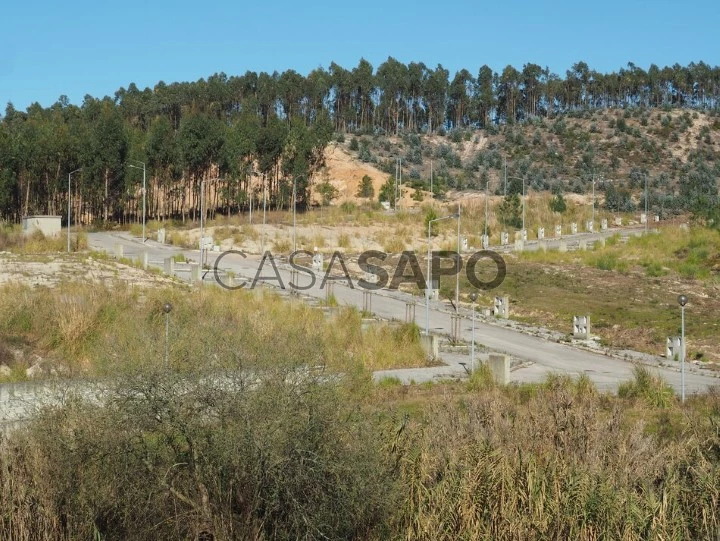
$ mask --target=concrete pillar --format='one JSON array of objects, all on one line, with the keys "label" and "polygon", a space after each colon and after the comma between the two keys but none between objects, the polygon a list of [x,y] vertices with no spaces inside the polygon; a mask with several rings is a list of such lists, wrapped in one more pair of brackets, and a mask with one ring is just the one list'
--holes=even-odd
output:
[{"label": "concrete pillar", "polygon": [[567,242],[565,241],[560,241],[558,249],[559,252],[567,252],[568,248],[567,247]]},{"label": "concrete pillar", "polygon": [[363,290],[363,313],[368,314],[372,314],[372,296],[373,292],[370,290]]},{"label": "concrete pillar", "polygon": [[515,251],[520,252],[522,252],[524,249],[524,241],[522,240],[516,240],[514,244],[514,247]]},{"label": "concrete pillar", "polygon": [[640,216],[640,222],[641,224],[645,224],[647,221],[647,216],[645,213],[641,213]]},{"label": "concrete pillar", "polygon": [[654,222],[659,222],[660,220],[660,216],[658,215],[654,215]]},{"label": "concrete pillar", "polygon": [[120,259],[124,257],[124,249],[123,245],[119,243],[115,243],[114,246],[114,251],[115,257],[116,259]]},{"label": "concrete pillar", "polygon": [[161,244],[164,244],[166,239],[166,232],[165,228],[159,228],[157,232],[157,242]]},{"label": "concrete pillar", "polygon": [[175,262],[174,258],[170,257],[164,259],[164,273],[171,277],[175,275]]},{"label": "concrete pillar", "polygon": [[502,231],[500,236],[501,242],[499,243],[504,246],[509,244],[509,236],[508,232],[504,231]]},{"label": "concrete pillar", "polygon": [[489,246],[489,236],[487,235],[482,235],[481,238],[482,249],[487,249]]},{"label": "concrete pillar", "polygon": [[140,261],[141,267],[146,270],[148,270],[147,269],[149,265],[149,258],[148,251],[144,249],[141,253],[140,257]]},{"label": "concrete pillar", "polygon": [[570,231],[572,235],[577,234],[578,229],[577,225],[578,224],[574,222],[570,224]]},{"label": "concrete pillar", "polygon": [[555,237],[558,238],[562,236],[562,227],[559,223],[558,225],[555,225]]},{"label": "concrete pillar", "polygon": [[615,217],[614,220],[614,224],[617,228],[618,227],[622,226],[622,218],[620,217]]},{"label": "concrete pillar", "polygon": [[587,241],[584,239],[583,239],[579,241],[579,249],[583,251],[586,251],[587,249]]},{"label": "concrete pillar", "polygon": [[547,245],[546,241],[542,240],[541,239],[538,243],[538,247],[540,251],[546,252],[547,250]]},{"label": "concrete pillar", "polygon": [[607,219],[603,218],[602,220],[601,218],[601,230],[604,231],[608,229],[608,223]]},{"label": "concrete pillar", "polygon": [[495,382],[500,385],[505,385],[509,383],[510,377],[510,362],[506,355],[490,353],[488,360],[488,366]]},{"label": "concrete pillar", "polygon": [[600,247],[605,247],[606,243],[606,239],[603,237],[602,237],[597,240],[597,245],[602,246]]},{"label": "concrete pillar", "polygon": [[544,227],[539,227],[537,231],[537,236],[538,240],[541,240],[545,238],[545,232]]},{"label": "concrete pillar", "polygon": [[521,231],[521,237],[522,241],[526,242],[528,239],[528,231],[525,229]]},{"label": "concrete pillar", "polygon": [[437,336],[432,334],[428,335],[424,334],[421,337],[421,344],[429,360],[436,360],[439,356],[439,341]]},{"label": "concrete pillar", "polygon": [[591,220],[586,222],[586,231],[592,233],[594,230],[594,221]]},{"label": "concrete pillar", "polygon": [[461,251],[463,251],[463,252],[468,250],[468,241],[467,237],[461,237]]},{"label": "concrete pillar", "polygon": [[409,324],[415,322],[415,312],[416,304],[413,302],[406,302],[405,322]]},{"label": "concrete pillar", "polygon": [[194,284],[200,281],[200,265],[197,263],[191,263],[190,266],[190,282]]}]

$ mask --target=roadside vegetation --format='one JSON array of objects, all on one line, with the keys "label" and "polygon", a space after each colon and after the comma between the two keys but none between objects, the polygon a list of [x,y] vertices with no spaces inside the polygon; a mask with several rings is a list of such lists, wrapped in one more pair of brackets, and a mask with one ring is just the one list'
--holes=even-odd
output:
[{"label": "roadside vegetation", "polygon": [[178,372],[147,367],[121,378],[106,395],[104,407],[69,396],[66,406],[48,411],[0,443],[0,538],[51,540],[62,538],[148,540],[161,539],[423,539],[429,541],[467,539],[715,539],[720,531],[720,394],[692,397],[683,407],[662,382],[641,370],[619,397],[598,393],[586,378],[549,377],[545,384],[497,387],[483,370],[468,382],[413,386],[370,384],[366,376],[332,373],[299,376],[283,354],[259,377],[228,370],[223,376],[188,379]]},{"label": "roadside vegetation", "polygon": [[35,288],[14,284],[0,288],[0,342],[10,347],[40,353],[55,370],[70,377],[102,377],[131,373],[142,367],[161,366],[164,360],[165,336],[165,315],[161,308],[168,301],[173,306],[169,318],[169,366],[181,372],[245,367],[249,370],[263,369],[280,361],[315,370],[373,370],[426,365],[417,327],[373,321],[364,326],[359,312],[351,308],[334,308],[331,314],[302,302],[290,302],[267,290],[228,292],[215,287],[192,291],[179,287],[137,288],[119,283],[109,286],[65,282],[53,288]]}]

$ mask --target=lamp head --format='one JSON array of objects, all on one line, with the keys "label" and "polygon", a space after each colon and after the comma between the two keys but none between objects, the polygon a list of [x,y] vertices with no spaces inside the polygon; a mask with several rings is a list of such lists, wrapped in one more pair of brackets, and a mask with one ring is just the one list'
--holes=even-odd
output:
[{"label": "lamp head", "polygon": [[476,292],[471,292],[469,296],[471,301],[474,303],[477,300],[478,296]]},{"label": "lamp head", "polygon": [[683,307],[687,304],[688,300],[688,298],[686,295],[682,294],[678,296],[677,300],[681,307]]},{"label": "lamp head", "polygon": [[163,306],[163,311],[165,314],[169,314],[170,313],[172,309],[172,305],[169,303],[165,303]]}]

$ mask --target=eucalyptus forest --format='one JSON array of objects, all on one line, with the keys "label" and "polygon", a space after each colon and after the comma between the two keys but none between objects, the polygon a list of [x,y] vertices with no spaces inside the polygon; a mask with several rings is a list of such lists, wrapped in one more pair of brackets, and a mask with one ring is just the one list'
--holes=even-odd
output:
[{"label": "eucalyptus forest", "polygon": [[[430,67],[421,62],[403,63],[391,57],[375,68],[363,58],[350,70],[335,63],[303,75],[293,70],[232,76],[221,73],[193,82],[158,83],[152,88],[140,89],[133,83],[102,99],[87,95],[79,106],[62,96],[48,108],[35,103],[20,112],[9,102],[0,121],[0,219],[14,223],[27,214],[63,214],[69,199],[77,219],[99,223],[136,221],[142,200],[143,165],[147,174],[148,217],[194,219],[198,214],[201,181],[210,187],[212,210],[227,213],[243,211],[265,186],[272,208],[288,207],[293,181],[298,183],[298,205],[308,205],[308,188],[323,164],[325,148],[331,140],[348,134],[383,137],[413,134],[443,136],[462,130],[488,130],[586,111],[614,109],[689,109],[716,112],[720,106],[720,67],[700,62],[661,68],[652,64],[647,71],[631,63],[617,72],[601,73],[578,61],[562,77],[537,64],[527,63],[519,70],[509,65],[498,74],[485,64],[475,73],[463,68],[453,75],[441,65]],[[69,192],[68,174],[75,171]]]}]

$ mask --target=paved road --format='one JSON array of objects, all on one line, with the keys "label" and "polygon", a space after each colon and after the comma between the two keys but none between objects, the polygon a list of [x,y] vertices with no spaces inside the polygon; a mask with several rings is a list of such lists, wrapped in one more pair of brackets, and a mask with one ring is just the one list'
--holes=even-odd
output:
[{"label": "paved road", "polygon": [[[577,376],[586,373],[601,390],[616,390],[619,383],[632,378],[633,364],[623,359],[608,356],[549,340],[477,318],[475,328],[476,342],[496,352],[506,353],[516,360],[526,361],[525,367],[511,372],[511,382],[541,382],[548,373],[557,372]],[[113,253],[115,244],[122,244],[125,257],[138,257],[144,249],[148,252],[150,264],[162,267],[164,259],[183,252],[187,258],[199,261],[199,252],[160,244],[148,239],[143,247],[141,241],[125,233],[91,233],[88,240],[91,248]],[[372,294],[372,312],[380,318],[392,320],[405,320],[408,303],[415,303],[415,321],[421,328],[425,329],[425,312],[424,299],[396,291],[380,290]],[[464,375],[465,371],[460,362],[468,362],[468,356],[441,355],[448,365],[444,367],[413,369],[392,372],[402,380],[419,382],[443,377]],[[237,276],[237,280],[252,282],[258,271],[259,257],[230,255],[221,260],[220,267],[232,270]],[[430,301],[429,312],[431,333],[450,335],[452,307],[444,301]],[[720,384],[720,380],[707,371],[696,368],[688,363],[686,373],[686,394],[703,391],[710,385]],[[336,282],[332,293],[339,304],[363,308],[364,297],[362,289],[348,287],[346,282]],[[680,387],[680,373],[675,369],[653,365],[663,359],[646,359],[654,370],[679,391]],[[471,338],[470,310],[461,308],[460,313],[464,316],[459,336],[468,343]],[[320,288],[321,275],[313,286],[302,294],[307,296],[322,299],[326,298],[326,290]],[[277,271],[285,285],[291,280],[290,267],[280,262]],[[261,276],[275,276],[271,265],[266,262],[262,270]],[[211,267],[220,253],[208,252],[208,262]],[[300,285],[309,283],[307,275],[300,274]],[[213,281],[213,272],[208,272],[204,279]],[[380,372],[377,377],[387,376],[388,372]]]}]

